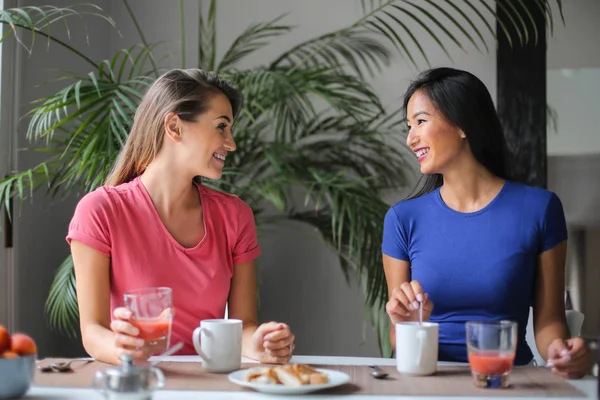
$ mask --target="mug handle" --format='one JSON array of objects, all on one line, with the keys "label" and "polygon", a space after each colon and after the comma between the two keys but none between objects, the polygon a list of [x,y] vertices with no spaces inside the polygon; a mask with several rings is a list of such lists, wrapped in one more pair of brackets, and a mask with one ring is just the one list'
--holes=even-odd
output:
[{"label": "mug handle", "polygon": [[206,362],[210,362],[210,360],[208,356],[202,351],[201,346],[201,339],[200,341],[201,332],[204,331],[205,333],[210,334],[210,330],[209,332],[206,328],[200,327],[198,327],[194,330],[193,335],[193,344],[196,351],[199,356]]},{"label": "mug handle", "polygon": [[418,351],[417,362],[417,366],[421,366],[423,349],[427,339],[427,331],[423,329],[422,329],[417,332],[416,336],[418,341]]}]

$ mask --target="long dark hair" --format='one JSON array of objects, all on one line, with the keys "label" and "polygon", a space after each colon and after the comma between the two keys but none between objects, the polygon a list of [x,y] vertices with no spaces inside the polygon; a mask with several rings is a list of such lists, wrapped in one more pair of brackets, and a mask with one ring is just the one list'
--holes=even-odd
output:
[{"label": "long dark hair", "polygon": [[[475,159],[494,175],[504,179],[511,179],[507,161],[508,155],[508,150],[500,121],[490,94],[483,82],[471,73],[465,71],[445,67],[430,69],[423,72],[411,83],[404,96],[403,110],[406,117],[408,103],[412,95],[422,89],[436,109],[441,113],[452,123],[461,129],[465,134]],[[414,198],[422,196],[435,190],[443,184],[443,178],[441,174],[431,174],[422,176],[409,198]]]}]

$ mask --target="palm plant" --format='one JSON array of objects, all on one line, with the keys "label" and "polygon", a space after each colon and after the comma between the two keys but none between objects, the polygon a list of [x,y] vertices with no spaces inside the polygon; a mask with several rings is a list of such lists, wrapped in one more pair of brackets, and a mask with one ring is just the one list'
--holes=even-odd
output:
[{"label": "palm plant", "polygon": [[[281,54],[269,63],[252,68],[239,68],[240,61],[253,52],[269,44],[269,39],[292,32],[292,27],[282,23],[282,17],[248,26],[231,44],[219,61],[216,56],[216,0],[211,0],[207,12],[201,14],[198,67],[218,72],[239,87],[245,96],[245,105],[235,125],[235,137],[239,148],[232,156],[221,180],[203,182],[217,189],[237,194],[253,207],[259,226],[279,219],[300,221],[316,227],[325,242],[336,251],[345,274],[358,277],[366,298],[366,309],[377,331],[382,355],[390,355],[387,320],[384,311],[387,293],[380,252],[383,217],[389,206],[382,199],[382,191],[397,189],[406,183],[404,157],[402,153],[402,120],[396,110],[386,109],[366,81],[390,64],[394,49],[417,67],[419,55],[428,64],[427,56],[412,30],[407,27],[407,20],[417,24],[450,55],[440,38],[446,37],[462,49],[461,43],[452,32],[460,32],[478,49],[490,50],[481,33],[463,10],[472,10],[495,38],[495,31],[486,20],[490,14],[497,18],[496,10],[482,0],[465,0],[461,8],[449,0],[443,2],[398,0],[362,0],[363,16],[347,27],[302,42]],[[75,190],[90,191],[101,185],[126,138],[136,106],[144,91],[161,72],[154,54],[155,44],[148,44],[127,1],[123,0],[141,38],[141,44],[120,51],[111,59],[97,62],[49,33],[50,26],[85,13],[99,16],[114,25],[114,21],[96,6],[66,7],[29,7],[0,11],[0,22],[8,24],[19,39],[19,30],[31,31],[31,37],[42,36],[67,48],[90,63],[90,72],[84,76],[73,74],[59,77],[67,82],[62,90],[36,102],[31,111],[27,134],[32,141],[45,140],[44,147],[29,149],[50,154],[46,161],[26,171],[18,171],[0,182],[0,200],[8,209],[11,197],[28,198],[41,186],[51,195],[65,195]],[[46,304],[51,324],[65,334],[76,335],[78,315],[72,260],[69,256],[57,270]],[[536,38],[528,37],[531,14],[523,0],[498,1],[507,18],[500,23],[514,26],[521,44]],[[551,8],[546,0],[537,0],[533,3],[552,21]],[[268,216],[264,209],[268,204],[278,210],[276,217]],[[182,64],[185,63],[183,17],[182,19]],[[302,193],[304,201],[299,204],[294,193]],[[451,28],[438,17],[449,20]]]}]

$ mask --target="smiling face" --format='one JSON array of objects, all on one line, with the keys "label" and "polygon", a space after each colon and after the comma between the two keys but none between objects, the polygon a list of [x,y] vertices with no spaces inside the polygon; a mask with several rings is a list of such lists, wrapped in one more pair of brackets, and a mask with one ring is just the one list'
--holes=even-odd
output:
[{"label": "smiling face", "polygon": [[419,90],[412,95],[407,106],[407,120],[409,128],[409,133],[407,139],[407,145],[417,155],[421,173],[426,174],[443,174],[446,169],[450,165],[465,152],[468,147],[466,138],[461,130],[447,119],[432,103],[424,91]]},{"label": "smiling face", "polygon": [[181,131],[176,155],[177,163],[180,164],[194,176],[198,175],[211,179],[217,179],[221,177],[228,153],[236,150],[236,146],[232,136],[231,128],[233,121],[232,105],[224,94],[215,94],[210,100],[207,110],[203,113],[195,117],[193,121],[177,120]]}]

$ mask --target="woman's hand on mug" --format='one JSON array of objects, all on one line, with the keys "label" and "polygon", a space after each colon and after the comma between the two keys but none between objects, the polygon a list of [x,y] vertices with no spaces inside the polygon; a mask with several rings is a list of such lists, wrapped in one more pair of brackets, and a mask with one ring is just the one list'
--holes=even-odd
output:
[{"label": "woman's hand on mug", "polygon": [[393,289],[389,300],[386,305],[386,311],[390,318],[392,323],[411,321],[417,321],[419,318],[420,301],[423,303],[423,321],[429,320],[433,308],[433,304],[424,291],[418,281],[414,280],[411,282],[403,282],[400,286]]},{"label": "woman's hand on mug", "polygon": [[136,359],[146,360],[150,355],[143,352],[144,340],[138,337],[139,333],[139,329],[133,325],[130,321],[132,315],[131,311],[123,307],[114,309],[113,315],[115,319],[111,322],[110,327],[114,334],[114,343],[116,350],[116,356],[119,360],[122,354],[127,354],[131,355]]},{"label": "woman's hand on mug", "polygon": [[260,325],[254,333],[252,339],[253,350],[257,355],[257,360],[262,363],[273,364],[286,364],[291,358],[295,346],[294,342],[295,338],[287,324],[274,322],[269,322]]}]

